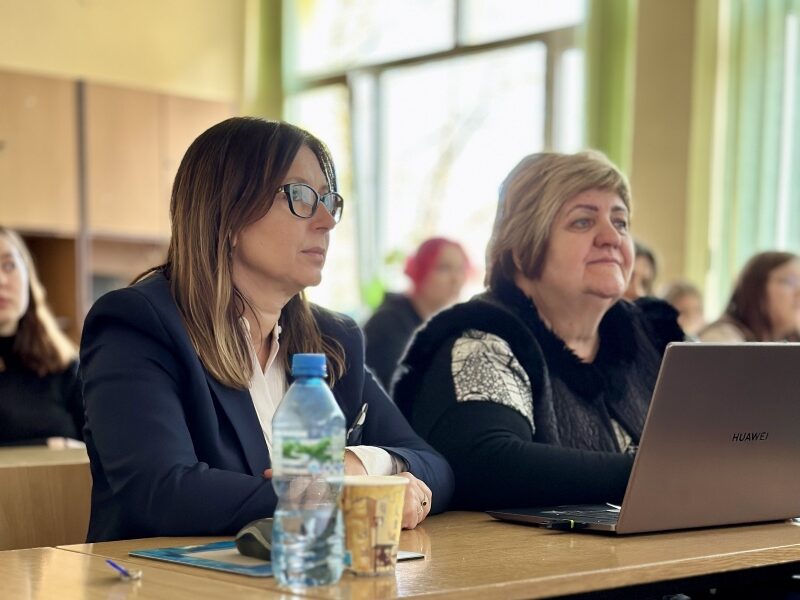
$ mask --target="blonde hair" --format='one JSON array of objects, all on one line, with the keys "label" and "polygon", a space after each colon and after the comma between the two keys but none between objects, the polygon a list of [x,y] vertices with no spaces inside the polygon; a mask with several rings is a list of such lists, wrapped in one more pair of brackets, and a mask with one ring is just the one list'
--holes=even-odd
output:
[{"label": "blonde hair", "polygon": [[574,154],[538,153],[523,158],[511,171],[502,184],[492,236],[487,249],[486,285],[494,290],[502,281],[513,282],[514,275],[519,268],[526,277],[536,278],[540,275],[545,259],[552,225],[559,210],[568,200],[585,191],[598,190],[615,192],[631,212],[631,198],[629,186],[625,177],[601,152],[586,151]]},{"label": "blonde hair", "polygon": [[[331,190],[336,190],[335,170],[329,152],[322,142],[307,132],[288,123],[236,116],[213,126],[198,137],[187,150],[176,175],[171,200],[172,233],[166,264],[158,268],[170,279],[171,292],[181,313],[190,338],[204,367],[218,380],[228,386],[243,389],[249,388],[253,368],[248,334],[240,321],[248,301],[234,285],[232,275],[232,240],[245,226],[258,220],[270,209],[278,188],[301,147],[306,146],[315,153]],[[344,351],[336,340],[322,335],[303,292],[293,296],[283,309],[279,320],[282,330],[278,361],[289,371],[289,355],[296,353],[325,353],[328,359],[329,380],[334,383],[345,371]]]},{"label": "blonde hair", "polygon": [[662,299],[673,305],[681,299],[685,297],[696,297],[702,301],[702,295],[698,287],[690,282],[682,280],[678,280],[669,284],[662,292]]},{"label": "blonde hair", "polygon": [[0,225],[0,236],[4,237],[18,251],[28,275],[29,284],[29,301],[27,309],[20,319],[14,341],[13,351],[19,358],[23,366],[35,372],[42,378],[46,375],[63,371],[77,356],[76,346],[60,329],[53,314],[46,301],[46,292],[39,278],[31,255],[23,239],[13,230]]}]

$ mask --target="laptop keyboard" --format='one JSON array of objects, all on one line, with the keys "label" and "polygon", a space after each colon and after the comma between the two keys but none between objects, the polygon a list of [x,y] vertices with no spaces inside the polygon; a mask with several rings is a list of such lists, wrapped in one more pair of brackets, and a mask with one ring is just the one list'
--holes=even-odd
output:
[{"label": "laptop keyboard", "polygon": [[603,508],[599,506],[597,507],[588,507],[584,509],[577,509],[571,506],[568,510],[553,509],[538,511],[541,516],[570,520],[612,524],[617,522],[619,515],[619,511],[611,508]]}]

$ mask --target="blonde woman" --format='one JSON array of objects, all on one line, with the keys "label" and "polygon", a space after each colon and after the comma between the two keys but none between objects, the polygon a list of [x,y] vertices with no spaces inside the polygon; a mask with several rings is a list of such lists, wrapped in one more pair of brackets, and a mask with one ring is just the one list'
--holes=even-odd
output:
[{"label": "blonde woman", "polygon": [[666,342],[683,338],[673,308],[653,298],[632,303],[621,300],[631,277],[634,252],[630,231],[631,197],[625,177],[599,153],[582,153],[573,155],[546,153],[525,157],[504,182],[487,260],[487,292],[434,316],[417,334],[401,364],[394,390],[396,401],[415,429],[450,461],[457,479],[452,508],[475,509],[621,501]]},{"label": "blonde woman", "polygon": [[19,444],[46,444],[55,447],[71,444],[70,440],[82,440],[83,406],[77,375],[76,347],[60,330],[45,300],[45,292],[38,278],[32,258],[22,238],[12,230],[0,226],[0,445]]},{"label": "blonde woman", "polygon": [[310,134],[290,124],[235,117],[206,130],[189,148],[176,175],[171,202],[172,236],[166,262],[131,286],[100,298],[86,319],[81,349],[81,365],[87,414],[87,444],[94,479],[89,541],[168,535],[232,534],[252,519],[271,516],[277,501],[270,479],[271,419],[288,385],[289,358],[296,352],[323,352],[328,356],[330,385],[348,423],[345,471],[351,474],[397,474],[408,479],[403,526],[413,528],[431,512],[445,509],[452,491],[452,474],[446,461],[416,435],[364,366],[363,336],[353,320],[307,303],[302,290],[320,282],[331,231],[342,216],[344,200],[337,192],[333,163],[325,146]]}]

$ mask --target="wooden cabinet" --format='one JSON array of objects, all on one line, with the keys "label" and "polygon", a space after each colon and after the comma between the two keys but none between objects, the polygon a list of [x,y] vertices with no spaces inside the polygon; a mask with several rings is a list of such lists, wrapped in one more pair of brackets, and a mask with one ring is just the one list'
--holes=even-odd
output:
[{"label": "wooden cabinet", "polygon": [[79,339],[83,318],[93,300],[104,291],[128,284],[134,276],[151,266],[163,262],[170,233],[169,206],[172,183],[181,160],[190,143],[208,127],[235,114],[231,104],[175,96],[94,83],[85,83],[11,72],[0,72],[0,224],[20,230],[29,245],[50,303],[61,324],[75,341]]},{"label": "wooden cabinet", "polygon": [[50,235],[40,235],[26,234],[24,239],[30,251],[40,279],[46,291],[46,299],[62,329],[75,341],[79,340],[83,315],[82,300],[83,296],[82,277],[82,265],[79,242],[74,238],[63,238]]},{"label": "wooden cabinet", "polygon": [[170,232],[169,209],[171,190],[176,171],[185,152],[193,140],[208,127],[232,115],[232,108],[228,104],[125,89],[88,83],[85,87],[86,163],[88,232],[89,238],[88,293],[90,302],[109,290],[128,284],[134,276],[148,268],[164,261]]},{"label": "wooden cabinet", "polygon": [[161,102],[161,114],[162,128],[164,132],[164,156],[162,165],[164,196],[169,201],[174,180],[177,170],[186,151],[196,137],[211,126],[233,116],[232,107],[228,104],[224,103],[177,97],[164,95]]},{"label": "wooden cabinet", "polygon": [[92,234],[112,234],[147,237],[165,236],[167,212],[161,192],[161,153],[159,119],[159,94],[102,85],[85,84],[85,150],[87,225]]},{"label": "wooden cabinet", "polygon": [[169,203],[172,183],[180,161],[191,142],[209,126],[232,115],[230,104],[192,99],[88,83],[85,89],[86,154],[88,228],[93,235],[117,235],[149,240],[169,238]]},{"label": "wooden cabinet", "polygon": [[112,238],[95,238],[91,240],[89,252],[91,256],[91,274],[89,296],[89,302],[92,303],[106,292],[129,285],[133,280],[146,271],[165,262],[168,247],[166,242],[118,239]]},{"label": "wooden cabinet", "polygon": [[77,110],[76,84],[70,81],[16,73],[0,72],[0,223],[14,228],[65,234],[75,234],[79,227]]}]

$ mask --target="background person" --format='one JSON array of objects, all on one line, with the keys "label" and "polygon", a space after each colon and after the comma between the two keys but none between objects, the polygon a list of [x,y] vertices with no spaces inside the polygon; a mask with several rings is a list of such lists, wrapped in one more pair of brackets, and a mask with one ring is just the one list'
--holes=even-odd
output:
[{"label": "background person", "polygon": [[287,388],[290,356],[300,351],[327,354],[331,389],[345,416],[348,430],[345,470],[347,474],[398,474],[408,479],[403,526],[413,528],[431,512],[445,510],[452,490],[452,473],[445,460],[417,436],[363,364],[363,336],[353,320],[307,303],[302,290],[320,282],[331,231],[341,217],[344,201],[337,192],[334,166],[326,147],[312,135],[287,123],[233,117],[209,129],[193,142],[178,168],[171,199],[172,235],[166,261],[130,287],[107,294],[96,303],[86,319],[81,351],[87,418],[87,440],[93,479],[89,541],[168,535],[231,535],[251,520],[273,515],[277,499],[270,481],[271,419]]},{"label": "background person", "polygon": [[703,299],[701,292],[696,286],[686,281],[675,281],[664,290],[663,299],[675,308],[679,312],[678,322],[684,332],[689,336],[696,337],[701,329],[705,326]]},{"label": "background person", "polygon": [[438,237],[428,239],[421,244],[414,255],[408,258],[404,271],[414,286],[408,294],[386,293],[382,302],[364,326],[366,345],[366,364],[371,369],[385,389],[389,390],[393,374],[414,330],[433,314],[457,301],[466,279],[470,264],[463,247],[454,241]]},{"label": "background person", "polygon": [[756,254],[743,267],[727,306],[721,317],[699,332],[700,341],[713,342],[756,342],[789,340],[800,341],[800,256],[789,252],[768,251]]},{"label": "background person", "polygon": [[624,295],[625,298],[632,301],[645,296],[654,296],[653,292],[657,273],[657,262],[654,252],[648,247],[639,241],[634,241],[634,257],[633,271],[627,288]]},{"label": "background person", "polygon": [[650,298],[633,303],[621,300],[632,271],[633,245],[629,230],[631,201],[625,177],[598,152],[571,154],[542,153],[526,157],[513,169],[502,186],[493,236],[487,254],[487,291],[468,302],[442,311],[417,332],[401,364],[394,390],[395,400],[416,430],[449,460],[457,479],[452,509],[478,509],[621,501],[666,343],[683,338],[673,309],[664,302]]},{"label": "background person", "polygon": [[13,230],[0,226],[0,445],[17,444],[48,444],[54,447],[62,447],[82,438],[84,418],[81,391],[77,376],[77,349],[59,328],[54,317],[45,300],[45,292],[40,282],[31,256],[22,238]]}]

